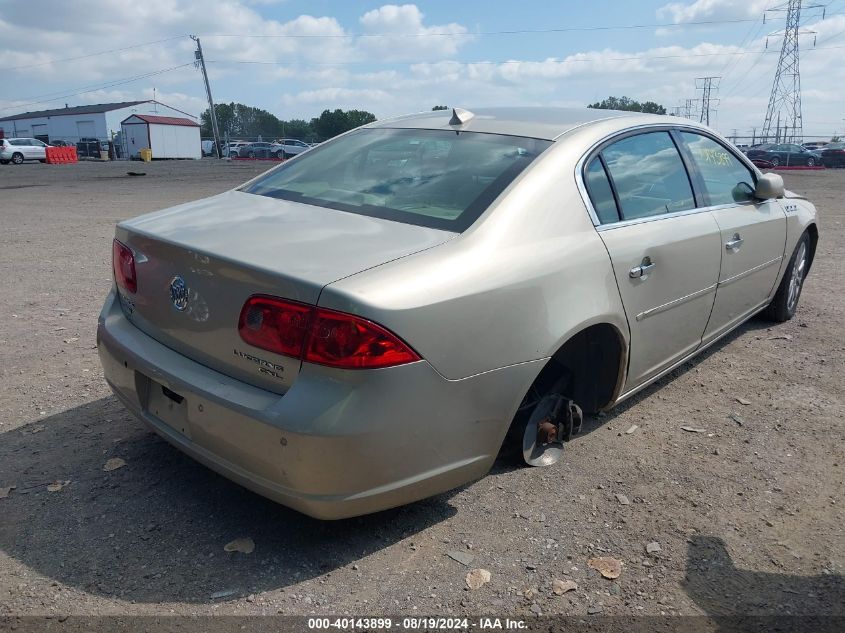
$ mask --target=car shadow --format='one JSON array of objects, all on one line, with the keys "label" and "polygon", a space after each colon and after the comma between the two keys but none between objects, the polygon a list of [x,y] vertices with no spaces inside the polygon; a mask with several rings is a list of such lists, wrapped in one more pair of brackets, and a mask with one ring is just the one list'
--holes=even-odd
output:
[{"label": "car shadow", "polygon": [[807,631],[820,632],[845,630],[845,582],[843,576],[831,573],[813,576],[799,576],[747,570],[736,567],[723,541],[718,537],[698,535],[689,540],[685,578],[682,582],[683,588],[696,605],[706,613],[724,631]]},{"label": "car shadow", "polygon": [[[282,588],[347,566],[456,514],[449,493],[374,515],[333,522],[315,520],[254,494],[216,474],[171,447],[128,414],[117,400],[110,396],[29,423],[0,435],[0,487],[16,485],[7,498],[0,499],[0,550],[48,578],[91,593],[145,603],[180,601],[198,603]],[[239,538],[252,538],[256,549],[250,554],[224,552],[224,544]],[[103,465],[112,457],[124,460],[126,465],[106,473]],[[48,491],[48,484],[68,482],[60,490]]]},{"label": "car shadow", "polygon": [[[600,414],[585,414],[580,434],[573,437],[573,441],[578,441],[593,432],[612,422],[619,416],[643,400],[648,398],[674,380],[694,368],[714,354],[718,354],[723,348],[743,335],[771,328],[777,324],[758,317],[749,320],[697,355],[644,389],[607,412]],[[506,442],[502,447],[491,470],[491,474],[502,474],[525,466],[521,453],[512,442]]]}]

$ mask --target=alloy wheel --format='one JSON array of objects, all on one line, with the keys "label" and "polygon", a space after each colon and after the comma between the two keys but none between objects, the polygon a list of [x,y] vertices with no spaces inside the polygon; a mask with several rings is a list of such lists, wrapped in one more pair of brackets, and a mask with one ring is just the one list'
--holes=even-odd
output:
[{"label": "alloy wheel", "polygon": [[789,285],[787,301],[787,308],[791,314],[796,309],[806,271],[807,257],[807,251],[806,242],[802,242],[797,253],[793,265]]}]

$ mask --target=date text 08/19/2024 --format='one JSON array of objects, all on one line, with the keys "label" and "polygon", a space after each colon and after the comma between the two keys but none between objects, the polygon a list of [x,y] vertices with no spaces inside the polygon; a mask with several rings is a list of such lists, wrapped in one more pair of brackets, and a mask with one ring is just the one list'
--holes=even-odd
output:
[{"label": "date text 08/19/2024", "polygon": [[365,617],[357,618],[353,617],[333,618],[326,617],[308,618],[307,625],[309,630],[389,630],[393,629],[410,630],[449,630],[464,631],[473,629],[484,630],[519,630],[527,628],[526,622],[520,619],[489,617],[474,619],[463,617],[424,617],[405,617],[401,619],[396,619],[380,617],[372,618]]}]

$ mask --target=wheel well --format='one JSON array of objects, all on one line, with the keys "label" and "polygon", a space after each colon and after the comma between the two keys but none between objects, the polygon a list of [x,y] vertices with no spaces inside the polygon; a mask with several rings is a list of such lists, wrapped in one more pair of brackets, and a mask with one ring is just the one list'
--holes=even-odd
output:
[{"label": "wheel well", "polygon": [[624,343],[621,335],[615,327],[606,323],[600,323],[589,327],[579,332],[569,339],[552,357],[535,380],[529,394],[544,394],[560,382],[559,390],[574,401],[586,412],[596,412],[610,404],[613,400],[622,374],[621,370],[624,350]]},{"label": "wheel well", "polygon": [[806,230],[810,238],[810,251],[808,261],[808,272],[812,265],[814,258],[819,237],[817,225],[815,224],[809,224]]}]

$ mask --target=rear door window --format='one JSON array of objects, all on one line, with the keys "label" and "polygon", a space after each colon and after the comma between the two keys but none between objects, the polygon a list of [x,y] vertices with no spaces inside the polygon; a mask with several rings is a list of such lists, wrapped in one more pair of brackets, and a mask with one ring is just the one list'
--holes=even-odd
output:
[{"label": "rear door window", "polygon": [[696,205],[690,180],[680,155],[669,133],[665,131],[640,134],[622,139],[603,149],[601,153],[615,189],[623,220],[628,220],[656,216],[693,209]]},{"label": "rear door window", "polygon": [[600,224],[605,224],[619,221],[620,217],[610,183],[600,157],[594,157],[585,171],[585,178],[588,192]]},{"label": "rear door window", "polygon": [[[756,181],[754,173],[725,147],[711,138],[691,132],[681,132],[681,137],[689,150],[699,174],[702,178],[709,206],[749,202],[750,197],[748,193],[749,189],[753,191]],[[740,185],[744,183],[747,187]]]}]

